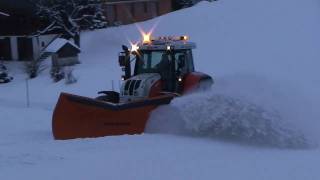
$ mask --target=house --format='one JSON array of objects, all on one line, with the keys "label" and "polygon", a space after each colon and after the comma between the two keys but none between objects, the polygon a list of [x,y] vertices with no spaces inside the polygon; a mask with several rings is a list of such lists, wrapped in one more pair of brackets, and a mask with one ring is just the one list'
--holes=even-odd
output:
[{"label": "house", "polygon": [[172,6],[172,0],[102,0],[103,4],[103,8],[105,9],[105,15],[107,22],[111,25],[115,25],[128,24],[141,21],[144,21],[173,11]]},{"label": "house", "polygon": [[44,49],[55,39],[59,37],[58,35],[52,34],[37,36],[31,36],[40,27],[42,23],[38,16],[35,14],[33,5],[27,0],[17,0],[13,1],[7,0],[1,0],[0,4],[2,15],[0,15],[0,60],[17,60],[28,61],[37,59],[41,58]]},{"label": "house", "polygon": [[81,51],[79,47],[75,44],[72,42],[62,38],[57,38],[44,50],[46,54],[50,54],[52,58],[51,57],[52,62],[51,67],[51,73],[50,71],[51,76],[54,80],[56,82],[60,81],[62,78],[66,77],[69,81],[69,83],[72,83],[76,81],[72,75],[72,70],[68,68],[73,65],[78,64],[80,63],[78,55]]},{"label": "house", "polygon": [[20,35],[0,36],[0,59],[3,60],[24,61],[28,61],[35,60],[41,58],[43,52],[46,47],[54,40],[59,37],[59,35],[51,34],[49,35],[34,36]]},{"label": "house", "polygon": [[[17,60],[28,61],[32,60],[43,59],[47,57],[48,53],[45,52],[46,47],[56,39],[60,37],[59,35],[52,34],[37,36],[33,36],[35,32],[46,24],[36,14],[34,5],[28,0],[1,0],[0,3],[1,10],[0,21],[0,60]],[[109,24],[112,25],[127,24],[139,21],[143,21],[172,11],[172,0],[102,0],[102,6],[105,10],[105,15]]]},{"label": "house", "polygon": [[81,51],[79,47],[72,42],[62,38],[57,38],[44,50],[46,53],[50,53],[52,56],[52,66],[55,67],[69,66],[73,65],[81,63],[80,62],[78,56],[78,55]]}]

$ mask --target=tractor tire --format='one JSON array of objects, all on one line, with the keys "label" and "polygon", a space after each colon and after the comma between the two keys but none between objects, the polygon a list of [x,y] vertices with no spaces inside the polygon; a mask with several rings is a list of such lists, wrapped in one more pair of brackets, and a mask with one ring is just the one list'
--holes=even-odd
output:
[{"label": "tractor tire", "polygon": [[201,92],[210,90],[212,86],[214,83],[213,79],[211,78],[208,78],[200,80],[198,87],[198,91],[202,91]]}]

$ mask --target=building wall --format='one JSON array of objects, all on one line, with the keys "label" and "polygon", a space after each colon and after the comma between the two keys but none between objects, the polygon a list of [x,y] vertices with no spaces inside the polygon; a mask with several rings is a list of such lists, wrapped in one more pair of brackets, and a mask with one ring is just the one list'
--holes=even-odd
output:
[{"label": "building wall", "polygon": [[75,48],[75,47],[68,43],[67,43],[52,56],[52,64],[54,67],[69,66],[73,65],[78,64],[80,63],[78,55],[80,53],[79,49]]},{"label": "building wall", "polygon": [[123,1],[115,2],[105,1],[103,7],[105,10],[105,15],[110,25],[128,24],[136,22],[143,21],[168,13],[172,11],[172,0],[134,0],[130,1]]},{"label": "building wall", "polygon": [[55,67],[70,66],[75,65],[80,63],[78,55],[75,55],[71,57],[60,57],[56,54],[52,56],[52,66]]},{"label": "building wall", "polygon": [[36,59],[40,56],[42,52],[49,44],[50,43],[57,37],[57,34],[49,34],[47,35],[42,35],[37,37],[33,37],[34,56],[35,60]]},{"label": "building wall", "polygon": [[28,61],[32,60],[34,56],[33,38],[23,37],[17,37],[17,41],[18,51],[19,60]]},{"label": "building wall", "polygon": [[159,3],[159,15],[161,15],[169,13],[173,11],[172,4],[172,0],[160,0]]},{"label": "building wall", "polygon": [[[0,58],[4,58],[6,60],[28,60],[37,59],[41,54],[42,50],[58,35],[43,35],[35,37],[21,36],[0,36]],[[8,56],[8,52],[10,53]]]},{"label": "building wall", "polygon": [[17,60],[19,59],[18,52],[18,50],[17,37],[13,37],[15,36],[11,37],[10,37],[11,53],[12,56],[11,59],[16,61]]}]

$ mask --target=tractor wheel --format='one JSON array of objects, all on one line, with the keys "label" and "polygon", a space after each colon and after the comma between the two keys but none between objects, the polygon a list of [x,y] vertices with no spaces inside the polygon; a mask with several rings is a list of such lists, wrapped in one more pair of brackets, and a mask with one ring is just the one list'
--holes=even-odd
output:
[{"label": "tractor wheel", "polygon": [[212,78],[208,78],[206,79],[200,80],[198,87],[198,91],[206,91],[210,90],[214,82]]}]

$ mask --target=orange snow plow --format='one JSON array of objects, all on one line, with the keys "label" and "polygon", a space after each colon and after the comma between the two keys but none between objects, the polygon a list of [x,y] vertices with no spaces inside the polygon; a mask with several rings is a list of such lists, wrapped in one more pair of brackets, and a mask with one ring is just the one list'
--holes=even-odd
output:
[{"label": "orange snow plow", "polygon": [[112,135],[133,134],[139,134],[143,132],[151,111],[160,105],[169,104],[173,97],[172,95],[165,95],[145,100],[122,104],[115,104],[85,97],[62,93],[60,96],[53,115],[52,127],[54,138],[59,140],[76,138],[97,137]]},{"label": "orange snow plow", "polygon": [[[124,73],[122,77],[123,82],[120,88],[120,92],[108,91],[102,91],[98,94],[104,94],[94,98],[89,98],[65,93],[61,93],[53,114],[52,130],[55,139],[68,139],[77,138],[98,137],[112,135],[137,134],[143,133],[151,111],[161,105],[169,104],[174,97],[178,96],[197,89],[203,90],[211,87],[213,81],[210,76],[199,72],[195,72],[192,54],[195,44],[188,41],[188,36],[181,36],[179,37],[163,37],[156,39],[149,38],[144,37],[144,41],[138,44],[133,44],[130,50],[125,46],[122,47],[124,51],[119,54],[119,64]],[[131,73],[131,62],[135,62],[134,71]]]}]

